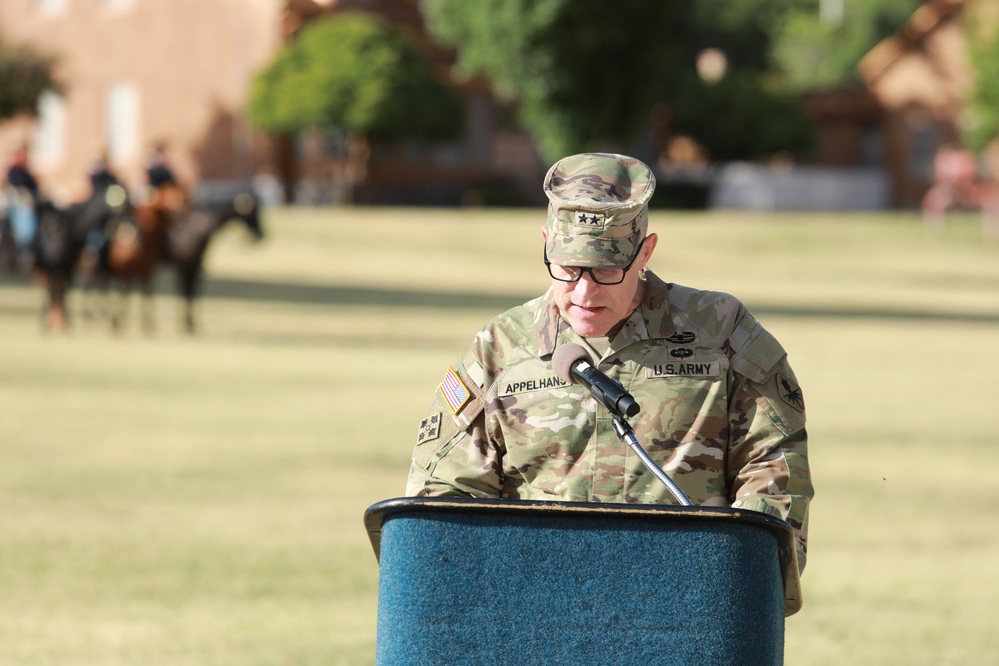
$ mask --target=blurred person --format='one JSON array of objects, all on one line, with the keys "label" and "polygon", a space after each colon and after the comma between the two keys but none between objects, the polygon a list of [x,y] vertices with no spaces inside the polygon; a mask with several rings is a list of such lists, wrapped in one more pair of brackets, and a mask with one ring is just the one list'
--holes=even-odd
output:
[{"label": "blurred person", "polygon": [[167,146],[165,142],[159,142],[154,144],[150,152],[146,165],[147,178],[149,186],[155,189],[163,187],[167,185],[177,185],[177,182],[167,157]]},{"label": "blurred person", "polygon": [[[93,226],[87,233],[81,259],[85,272],[92,275],[97,270],[109,271],[108,256],[110,241],[119,217],[110,217],[106,225]],[[116,199],[125,199],[125,190],[111,166],[106,152],[102,150],[91,161],[88,176],[91,186],[91,199],[112,197],[117,200],[107,202],[116,207],[122,203]],[[115,193],[110,190],[114,187],[120,188]]]},{"label": "blurred person", "polygon": [[967,211],[982,209],[983,200],[976,156],[971,151],[963,149],[951,144],[944,144],[935,153],[932,166],[933,183],[922,198],[921,205],[924,220],[929,224],[939,225],[944,223],[947,212],[952,210]]},{"label": "blurred person", "polygon": [[10,221],[15,245],[22,248],[30,246],[37,229],[37,207],[41,202],[41,192],[37,181],[28,164],[28,150],[24,147],[18,147],[11,156],[6,175],[6,187],[10,210]]},{"label": "blurred person", "polygon": [[162,141],[154,144],[150,152],[146,165],[147,180],[150,191],[148,195],[148,201],[151,205],[166,208],[172,222],[190,204],[187,192],[177,180],[167,157],[167,143]]},{"label": "blurred person", "polygon": [[39,196],[39,186],[35,178],[28,165],[28,153],[26,147],[18,147],[13,153],[11,157],[7,172],[7,182],[9,186],[25,190],[36,200]]},{"label": "blurred person", "polygon": [[552,165],[542,185],[549,200],[546,225],[542,229],[544,260],[552,282],[544,294],[489,321],[462,357],[446,370],[427,417],[419,425],[406,491],[407,495],[676,505],[678,498],[615,434],[610,410],[594,398],[586,385],[567,381],[557,359],[561,348],[578,344],[594,367],[627,388],[641,408],[630,424],[645,451],[695,505],[726,506],[762,512],[787,521],[795,533],[799,571],[805,566],[809,501],[813,495],[808,462],[804,399],[783,347],[734,296],[665,282],[646,267],[658,244],[658,235],[648,232],[648,204],[656,187],[653,172],[639,160],[618,154],[594,153],[569,156]]},{"label": "blurred person", "polygon": [[119,179],[112,169],[106,153],[102,151],[95,156],[91,163],[88,175],[91,186],[91,196],[103,196],[111,186],[121,184]]}]

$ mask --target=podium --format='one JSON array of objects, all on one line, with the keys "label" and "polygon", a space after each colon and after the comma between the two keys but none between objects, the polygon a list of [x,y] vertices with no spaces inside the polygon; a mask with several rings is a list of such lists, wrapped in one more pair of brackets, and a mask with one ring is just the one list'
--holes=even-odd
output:
[{"label": "podium", "polygon": [[801,599],[793,532],[784,521],[753,511],[724,508],[445,498],[399,498],[376,503],[367,510],[363,520],[380,566],[376,658],[378,666],[527,664],[612,666],[774,665],[783,663],[784,618],[800,609]]}]

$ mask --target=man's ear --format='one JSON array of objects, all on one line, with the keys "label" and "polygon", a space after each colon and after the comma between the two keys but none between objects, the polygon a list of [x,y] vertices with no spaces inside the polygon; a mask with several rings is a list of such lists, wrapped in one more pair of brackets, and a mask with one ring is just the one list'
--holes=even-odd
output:
[{"label": "man's ear", "polygon": [[542,226],[541,229],[542,236],[545,241],[547,241],[547,231],[546,227]]},{"label": "man's ear", "polygon": [[641,262],[640,268],[644,268],[650,259],[658,241],[658,235],[654,233],[648,234],[642,248],[642,254],[645,256]]}]

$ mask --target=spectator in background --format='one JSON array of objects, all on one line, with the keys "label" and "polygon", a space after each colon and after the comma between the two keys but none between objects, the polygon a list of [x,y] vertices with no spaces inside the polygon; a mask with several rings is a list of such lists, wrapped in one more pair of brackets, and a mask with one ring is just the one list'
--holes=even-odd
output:
[{"label": "spectator in background", "polygon": [[936,153],[933,162],[933,183],[924,196],[922,202],[922,210],[925,222],[934,225],[941,225],[945,223],[945,216],[950,211],[974,211],[981,210],[983,192],[979,178],[977,158],[973,152],[950,144],[943,144]]}]

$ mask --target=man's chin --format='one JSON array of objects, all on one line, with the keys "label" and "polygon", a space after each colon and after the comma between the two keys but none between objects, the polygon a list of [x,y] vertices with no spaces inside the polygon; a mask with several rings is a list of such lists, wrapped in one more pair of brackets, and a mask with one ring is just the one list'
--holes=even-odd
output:
[{"label": "man's chin", "polygon": [[574,331],[578,334],[584,337],[599,337],[605,335],[610,330],[610,326],[601,317],[586,317],[574,316],[569,318],[569,322]]}]

